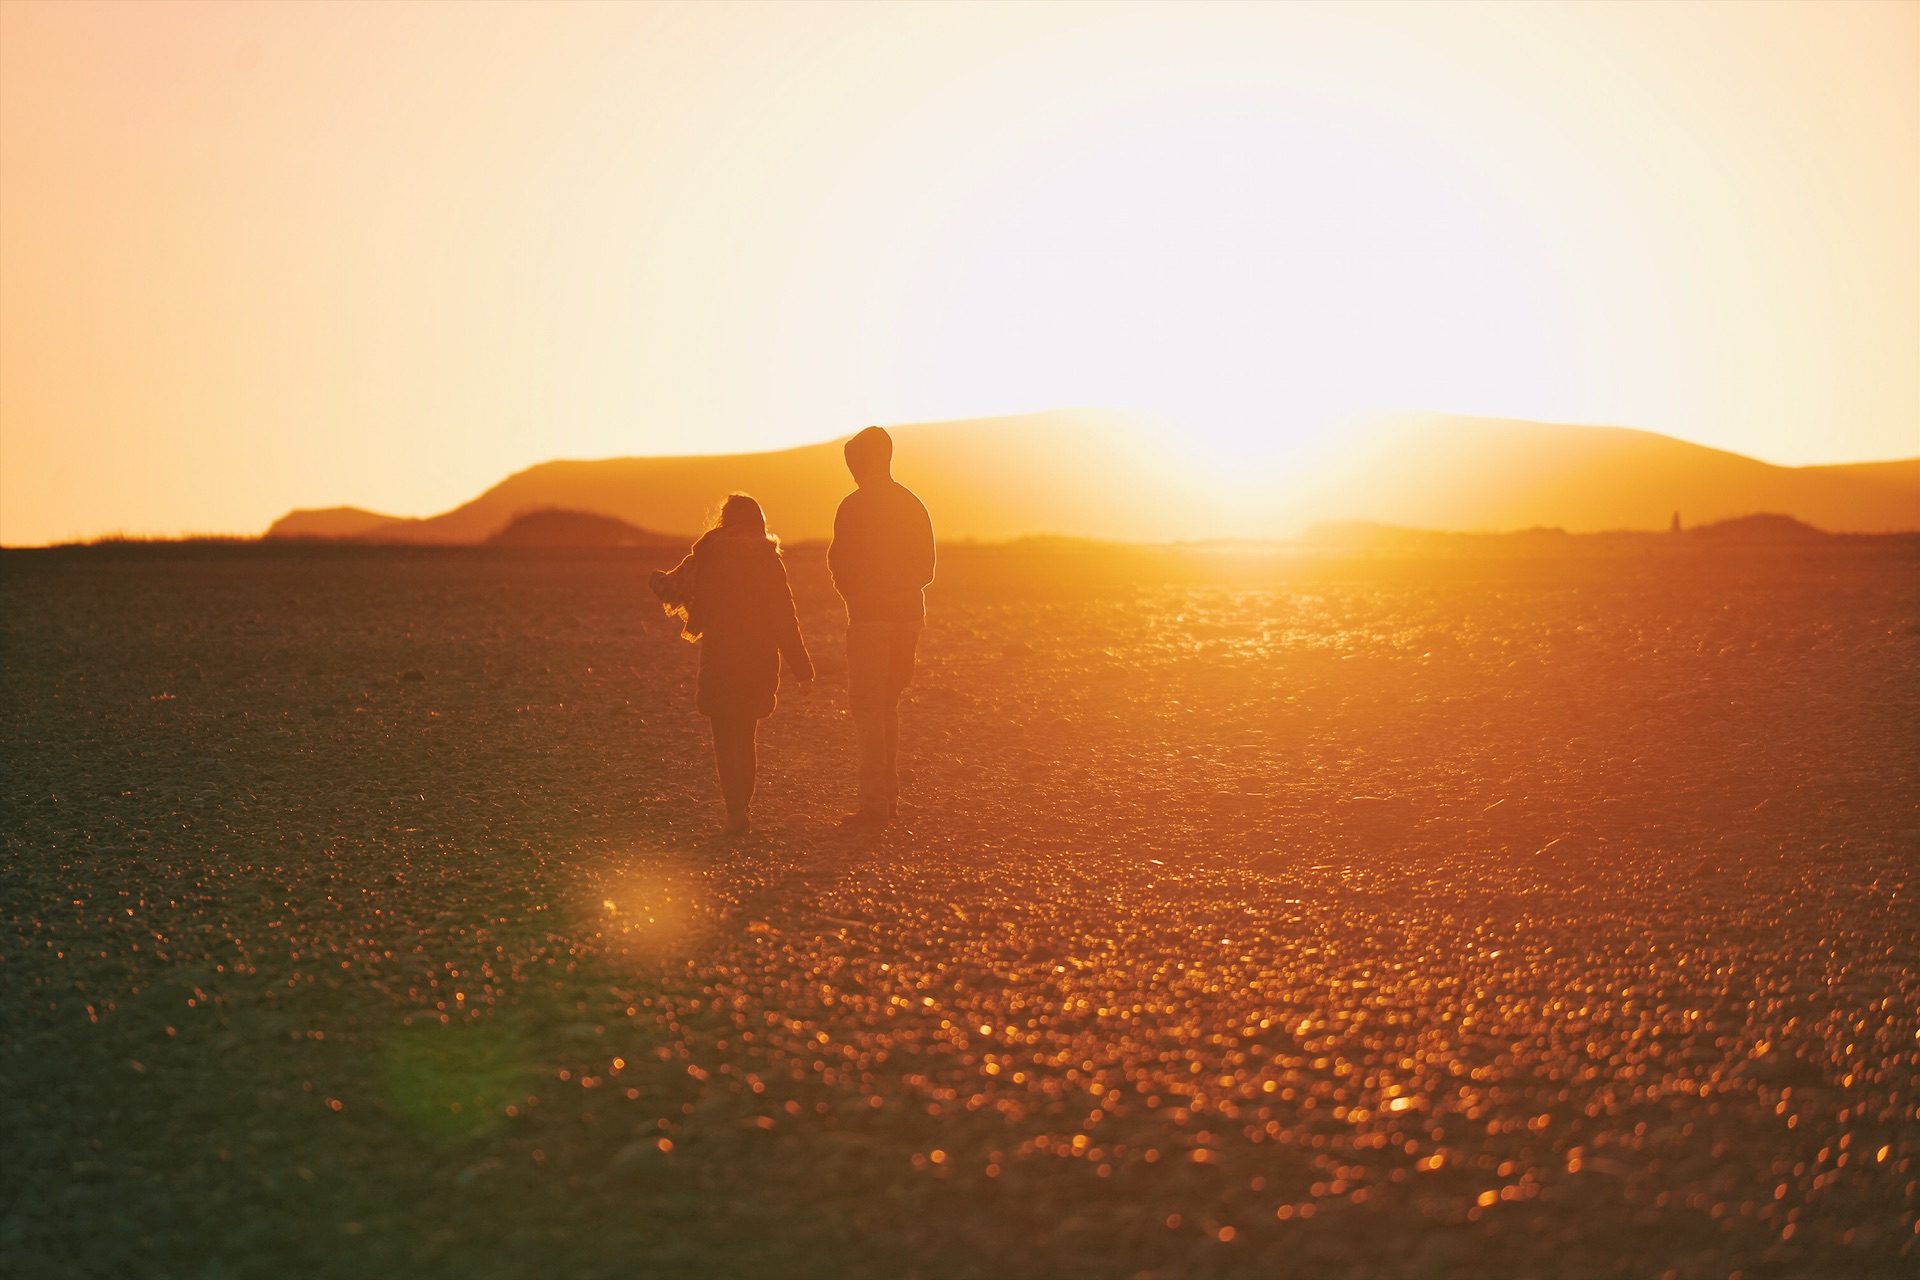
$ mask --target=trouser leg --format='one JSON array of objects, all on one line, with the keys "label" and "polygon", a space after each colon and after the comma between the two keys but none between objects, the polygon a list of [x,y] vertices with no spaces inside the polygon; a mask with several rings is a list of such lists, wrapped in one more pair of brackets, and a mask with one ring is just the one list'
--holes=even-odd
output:
[{"label": "trouser leg", "polygon": [[884,714],[884,749],[885,757],[884,774],[886,811],[891,815],[898,812],[898,756],[899,728],[898,695],[886,699]]},{"label": "trouser leg", "polygon": [[888,747],[888,709],[881,703],[853,711],[857,743],[859,804],[863,810],[890,812],[891,803],[893,762]]},{"label": "trouser leg", "polygon": [[858,750],[858,775],[860,808],[890,814],[896,812],[898,799],[897,776],[899,723],[897,698],[890,697],[853,712]]},{"label": "trouser leg", "polygon": [[757,720],[749,718],[742,722],[735,740],[735,787],[738,798],[738,813],[745,814],[755,794],[757,769]]},{"label": "trouser leg", "polygon": [[857,774],[860,809],[884,813],[889,810],[890,774],[887,746],[887,699],[885,691],[887,668],[887,627],[882,624],[858,623],[849,625],[847,640],[849,711],[854,725],[857,749]]},{"label": "trouser leg", "polygon": [[723,799],[730,815],[738,816],[746,813],[755,788],[757,721],[751,718],[715,717],[711,720],[715,758]]},{"label": "trouser leg", "polygon": [[857,623],[848,628],[849,707],[857,737],[860,808],[890,814],[897,810],[897,768],[899,733],[898,700],[911,678],[918,628],[893,624]]},{"label": "trouser leg", "polygon": [[895,629],[889,638],[887,677],[887,777],[889,792],[889,813],[898,813],[898,754],[900,731],[899,698],[912,681],[919,630],[918,626],[903,626]]},{"label": "trouser leg", "polygon": [[731,763],[733,752],[731,731],[733,726],[727,721],[719,717],[711,717],[710,721],[716,770],[722,796],[729,813],[734,812],[736,804]]}]

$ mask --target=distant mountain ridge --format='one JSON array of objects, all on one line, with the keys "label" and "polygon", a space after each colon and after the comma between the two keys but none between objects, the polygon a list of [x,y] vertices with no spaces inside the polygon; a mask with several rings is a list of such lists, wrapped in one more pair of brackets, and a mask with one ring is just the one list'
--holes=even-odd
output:
[{"label": "distant mountain ridge", "polygon": [[1784,467],[1651,432],[1616,427],[1559,425],[1500,419],[1408,415],[1386,422],[1310,482],[1309,507],[1316,496],[1330,501],[1323,518],[1371,520],[1437,530],[1494,531],[1556,526],[1574,532],[1665,528],[1676,512],[1690,526],[1764,513],[1785,515],[1829,532],[1881,533],[1920,530],[1920,458],[1860,464]]},{"label": "distant mountain ridge", "polygon": [[[1772,512],[1833,532],[1920,531],[1920,459],[1835,466],[1783,467],[1642,430],[1436,415],[1402,415],[1378,420],[1308,470],[1246,467],[1227,477],[1208,477],[1173,445],[1123,414],[1077,410],[894,427],[897,475],[926,501],[944,539],[997,540],[1041,533],[1127,541],[1290,537],[1318,521],[1363,521],[1439,530],[1487,531],[1557,526],[1574,532],[1666,528],[1675,511],[1690,525]],[[838,501],[850,487],[837,440],[786,450],[750,454],[553,461],[515,473],[468,503],[431,518],[402,518],[346,507],[293,511],[270,526],[265,537],[456,545],[485,543],[528,513],[551,510],[611,517],[663,540],[690,541],[725,493],[744,490],[761,500],[774,530],[790,540],[825,539]]]}]

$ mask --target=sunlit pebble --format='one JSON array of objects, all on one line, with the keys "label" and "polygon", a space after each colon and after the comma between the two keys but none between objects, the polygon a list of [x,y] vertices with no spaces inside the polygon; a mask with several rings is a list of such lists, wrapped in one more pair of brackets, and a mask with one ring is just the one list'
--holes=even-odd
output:
[{"label": "sunlit pebble", "polygon": [[[789,950],[703,951],[682,976],[670,1019],[713,1017],[707,985],[726,983],[728,1011],[765,1038],[721,1052],[710,1029],[677,1036],[715,1070],[725,1058],[796,1085],[766,1060],[775,1049],[817,1090],[816,1060],[832,1065],[838,1089],[869,1099],[931,1101],[955,1130],[954,1159],[975,1168],[964,1122],[979,1113],[996,1143],[1047,1136],[1046,1152],[1073,1151],[1070,1125],[1099,1103],[1093,1136],[1125,1164],[1152,1151],[1214,1157],[1237,1178],[1280,1146],[1311,1160],[1323,1189],[1393,1170],[1439,1181],[1485,1168],[1619,1177],[1664,1192],[1651,1163],[1704,1141],[1682,1131],[1709,1099],[1732,1107],[1758,1090],[1782,1126],[1819,1129],[1822,1170],[1853,1176],[1863,1160],[1838,1165],[1840,1128],[1886,1126],[1894,1098],[1913,1081],[1911,1005],[1862,1011],[1862,994],[1896,994],[1859,924],[1769,937],[1726,949],[1707,925],[1663,917],[1654,893],[1611,894],[1603,879],[1441,849],[1422,868],[1334,865],[1269,882],[1240,865],[1183,866],[1179,842],[1203,839],[1170,823],[1149,882],[1101,859],[1097,831],[1080,830],[1074,859],[1024,859],[1008,883],[987,884],[914,861],[880,869],[823,910],[872,923],[864,936],[815,933]],[[1143,673],[1125,693],[1175,674],[1163,664],[1200,652],[1224,663],[1239,633],[1284,622],[1289,652],[1396,653],[1455,623],[1430,617],[1381,626],[1356,596],[1312,604],[1269,594],[1237,602],[1223,594],[1187,602],[1179,626],[1147,623],[1118,609],[1095,625],[1068,609],[1049,615],[1056,634],[1125,636]],[[1467,625],[1504,654],[1551,648],[1554,629],[1490,611]],[[293,983],[330,972],[335,936],[295,919]],[[1845,1107],[1786,1095],[1761,1073],[1768,1065],[1866,1093]],[[477,942],[422,929],[439,982],[486,954]],[[499,959],[506,971],[546,978],[548,957],[565,966],[586,940],[578,936]],[[1524,910],[1483,920],[1460,895],[1479,891],[1525,900]],[[1815,1175],[1809,1171],[1763,1188],[1772,1202],[1798,1204]],[[1199,770],[1219,762],[1216,745],[1197,739],[1168,754]],[[1884,897],[1851,914],[1855,921],[1888,920]],[[1816,880],[1817,901],[1861,904]],[[371,965],[388,961],[369,944],[348,954]],[[1594,914],[1578,895],[1597,894],[1610,910]],[[1194,678],[1189,695],[1226,698]],[[1274,910],[1270,891],[1297,900]]]}]

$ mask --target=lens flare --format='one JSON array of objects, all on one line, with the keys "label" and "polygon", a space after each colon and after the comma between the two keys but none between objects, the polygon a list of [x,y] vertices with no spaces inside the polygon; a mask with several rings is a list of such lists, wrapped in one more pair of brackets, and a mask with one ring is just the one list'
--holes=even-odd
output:
[{"label": "lens flare", "polygon": [[715,922],[715,913],[697,870],[672,857],[612,872],[593,887],[591,911],[600,942],[609,958],[632,964],[656,964],[690,956]]},{"label": "lens flare", "polygon": [[530,1075],[528,1049],[519,1033],[499,1020],[490,1019],[426,1022],[403,1029],[389,1039],[384,1049],[384,1090],[388,1105],[412,1127],[437,1138],[452,1140],[483,1136],[504,1123]]}]

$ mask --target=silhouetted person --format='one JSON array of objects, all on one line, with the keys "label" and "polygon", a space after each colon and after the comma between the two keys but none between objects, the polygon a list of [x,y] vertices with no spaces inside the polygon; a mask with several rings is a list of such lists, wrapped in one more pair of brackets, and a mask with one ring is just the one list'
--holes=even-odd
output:
[{"label": "silhouetted person", "polygon": [[778,541],[768,533],[763,511],[753,498],[735,493],[724,502],[717,525],[701,537],[676,569],[652,573],[650,584],[668,610],[682,620],[682,635],[702,644],[696,707],[711,720],[715,759],[727,812],[726,833],[739,835],[749,828],[748,808],[755,788],[757,723],[776,709],[781,659],[805,693],[815,676],[800,630]]},{"label": "silhouetted person", "polygon": [[897,815],[898,699],[912,678],[917,641],[924,621],[924,590],[935,574],[935,545],[929,514],[915,495],[891,478],[892,439],[884,430],[870,426],[846,442],[845,461],[858,487],[838,507],[828,561],[834,584],[845,602],[848,619],[847,646],[849,705],[858,743],[859,808],[848,821],[880,823]]}]

